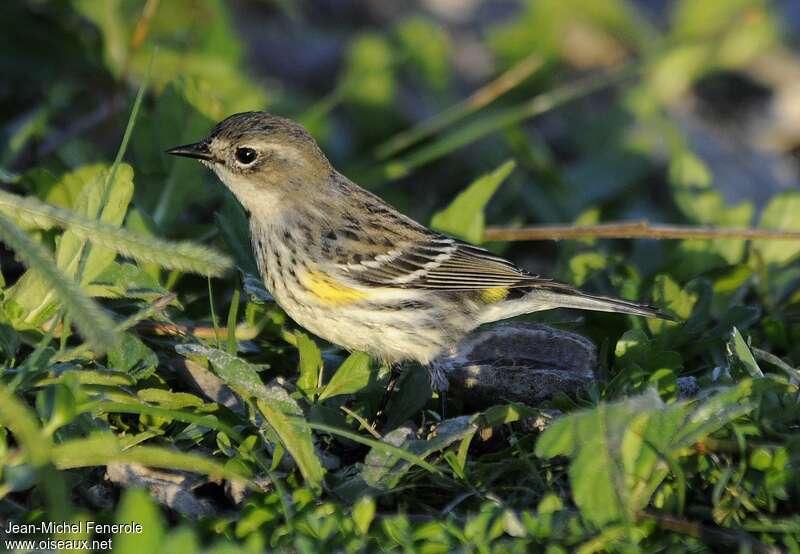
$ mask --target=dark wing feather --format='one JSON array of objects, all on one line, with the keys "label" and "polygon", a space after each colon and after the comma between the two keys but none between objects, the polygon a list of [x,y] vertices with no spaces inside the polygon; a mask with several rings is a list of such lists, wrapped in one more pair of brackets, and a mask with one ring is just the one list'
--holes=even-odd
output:
[{"label": "dark wing feather", "polygon": [[[552,281],[529,274],[512,263],[483,249],[430,230],[400,213],[372,194],[359,188],[343,178],[339,184],[347,190],[345,200],[353,205],[341,214],[328,214],[330,227],[324,234],[317,256],[327,261],[328,271],[338,271],[348,278],[366,285],[406,288],[421,288],[447,290],[476,290],[499,287],[527,287],[546,284]],[[359,210],[368,212],[371,218],[357,219],[347,215]]]},{"label": "dark wing feather", "polygon": [[358,282],[371,285],[448,290],[476,290],[499,287],[522,287],[545,283],[550,281],[527,273],[509,261],[494,255],[484,249],[427,231],[424,238],[413,240],[402,240],[382,250],[379,254],[367,257],[359,256],[358,263],[337,264],[339,269],[347,272],[348,276]]}]

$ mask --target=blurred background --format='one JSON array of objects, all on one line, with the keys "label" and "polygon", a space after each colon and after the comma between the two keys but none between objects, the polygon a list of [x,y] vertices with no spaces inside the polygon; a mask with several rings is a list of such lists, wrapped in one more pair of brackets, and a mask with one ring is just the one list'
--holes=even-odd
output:
[{"label": "blurred background", "polygon": [[[135,169],[135,199],[127,224],[167,237],[212,238],[218,234],[215,211],[237,219],[237,208],[211,174],[198,165],[164,156],[163,149],[199,139],[220,119],[236,111],[264,109],[305,123],[339,170],[426,224],[475,178],[514,158],[516,166],[486,207],[487,226],[645,219],[656,222],[741,227],[759,224],[761,210],[780,192],[796,191],[800,180],[800,59],[797,55],[800,5],[792,0],[673,0],[425,0],[388,2],[373,0],[169,0],[18,0],[2,4],[0,47],[0,165],[7,182],[35,167],[56,173],[114,157],[136,89],[147,79],[150,86],[126,156]],[[727,241],[605,241],[588,249],[585,242],[490,245],[530,269],[603,291],[666,270],[681,283],[702,274],[719,275],[744,259],[745,244]],[[781,203],[770,226],[791,226],[793,203]],[[795,255],[795,243],[779,243],[769,251],[785,262]],[[15,185],[36,193],[36,179],[24,178]],[[776,294],[786,296],[797,282],[794,273]]]}]

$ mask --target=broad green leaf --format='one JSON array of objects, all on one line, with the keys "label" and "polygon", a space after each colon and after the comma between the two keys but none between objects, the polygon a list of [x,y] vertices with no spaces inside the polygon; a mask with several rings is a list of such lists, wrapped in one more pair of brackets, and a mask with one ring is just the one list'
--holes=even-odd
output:
[{"label": "broad green leaf", "polygon": [[360,352],[353,352],[341,365],[326,386],[320,395],[319,401],[323,401],[328,398],[339,395],[355,393],[365,387],[369,382],[371,373],[370,366],[370,358],[366,353]]},{"label": "broad green leaf", "polygon": [[569,269],[572,276],[570,281],[578,286],[583,285],[592,274],[607,268],[609,264],[609,257],[598,252],[582,252],[572,257],[569,261]]},{"label": "broad green leaf", "polygon": [[[690,151],[682,151],[672,158],[670,165],[670,182],[674,200],[686,217],[696,224],[727,227],[748,227],[752,221],[754,209],[751,203],[743,202],[735,206],[727,205],[721,193],[712,186],[713,176],[703,161]],[[744,255],[746,243],[740,240],[686,240],[679,243],[673,264],[681,276],[688,277],[719,267],[738,263]]]},{"label": "broad green leaf", "polygon": [[[668,275],[662,274],[655,277],[653,288],[653,304],[684,321],[689,319],[698,300],[698,294],[682,288]],[[647,324],[651,332],[656,335],[669,332],[680,333],[681,321],[669,321],[658,319],[648,319]]]},{"label": "broad green leaf", "polygon": [[221,350],[207,347],[197,344],[187,344],[175,346],[177,352],[185,356],[200,356],[206,358],[211,364],[216,374],[226,383],[247,396],[269,399],[269,391],[259,375],[256,367],[244,360]]},{"label": "broad green leaf", "polygon": [[[84,294],[73,280],[61,272],[43,246],[32,239],[4,216],[0,215],[0,239],[13,249],[28,267],[28,271],[20,279],[11,290],[3,305],[4,313],[10,317],[16,328],[30,328],[26,315],[31,316],[19,302],[19,290],[29,283],[29,287],[43,295],[50,294],[54,302],[57,297],[74,320],[82,334],[99,350],[114,346],[117,337],[114,331],[114,323],[97,304]],[[28,281],[22,281],[28,276]],[[22,283],[22,287],[15,288]]]},{"label": "broad green leaf", "polygon": [[727,345],[728,356],[739,365],[753,378],[758,378],[765,377],[740,331],[734,326],[732,330],[730,339]]},{"label": "broad green leaf", "polygon": [[404,368],[398,380],[396,389],[389,403],[385,429],[392,429],[402,424],[421,410],[431,398],[430,378],[427,369],[419,365],[414,364],[409,367]]},{"label": "broad green leaf", "polygon": [[318,385],[320,373],[323,367],[322,355],[315,341],[306,334],[299,331],[295,333],[299,355],[299,367],[298,365],[299,376],[297,380],[297,387],[309,396],[315,391]]},{"label": "broad green leaf", "polygon": [[84,184],[74,173],[69,173],[59,178],[49,171],[44,169],[37,168],[23,174],[20,184],[30,193],[47,203],[65,209],[74,210]]},{"label": "broad green leaf", "polygon": [[[773,197],[763,211],[760,222],[760,227],[772,229],[795,230],[800,230],[800,192],[794,191],[787,191]],[[766,264],[782,265],[789,262],[800,254],[800,241],[753,241],[753,247],[759,254]]]},{"label": "broad green leaf", "polygon": [[594,525],[603,526],[613,523],[633,523],[637,513],[648,505],[652,496],[688,447],[753,409],[753,404],[747,401],[752,386],[748,381],[697,402],[679,402],[666,406],[654,391],[613,403],[601,403],[593,408],[576,412],[556,421],[540,437],[536,445],[536,454],[543,457],[566,456],[570,457],[569,476],[574,498],[584,517]]},{"label": "broad green leaf", "polygon": [[[257,406],[264,417],[280,438],[283,445],[295,461],[308,486],[317,491],[321,488],[324,472],[312,442],[310,430],[296,424],[289,420],[285,411],[281,411],[277,406],[267,401],[257,399]],[[285,393],[285,402],[290,402],[291,398]]]},{"label": "broad green leaf", "polygon": [[389,105],[394,97],[396,84],[393,69],[392,49],[386,38],[377,33],[362,33],[348,47],[343,80],[340,85],[346,97],[356,103],[372,107],[383,107]]},{"label": "broad green leaf", "polygon": [[447,32],[444,28],[436,24],[431,20],[421,17],[412,17],[400,23],[397,30],[397,36],[410,61],[420,73],[430,87],[437,91],[443,90],[448,83],[450,75],[450,46]]},{"label": "broad green leaf", "polygon": [[474,243],[482,243],[485,226],[485,220],[484,209],[497,189],[515,167],[515,161],[508,160],[492,172],[481,176],[472,183],[453,200],[448,207],[434,215],[431,221],[431,226],[436,229]]},{"label": "broad green leaf", "polygon": [[143,489],[136,488],[125,491],[116,513],[116,523],[124,525],[134,522],[142,526],[142,533],[128,533],[120,532],[113,537],[113,547],[115,554],[138,554],[144,552],[158,552],[162,549],[165,530],[165,524],[159,508],[148,492]]},{"label": "broad green leaf", "polygon": [[[385,435],[382,440],[422,458],[426,457],[435,452],[440,451],[457,441],[472,433],[477,429],[477,425],[472,422],[471,416],[462,416],[442,421],[429,436],[428,440],[416,439],[408,427],[399,428]],[[408,461],[400,458],[392,452],[378,448],[372,448],[365,458],[361,476],[366,484],[380,490],[388,490],[394,488],[399,482],[402,477],[412,466]]]},{"label": "broad green leaf", "polygon": [[[80,178],[87,183],[83,189],[76,205],[76,213],[89,219],[95,219],[118,228],[122,223],[133,193],[133,170],[128,164],[121,164],[118,168],[113,182],[108,182],[108,169],[103,166],[89,166],[78,170]],[[86,237],[77,232],[68,229],[62,236],[57,249],[56,257],[59,267],[79,281],[83,285],[91,282],[106,269],[116,257],[116,253],[109,248],[90,245]]]},{"label": "broad green leaf", "polygon": [[108,352],[108,365],[110,368],[128,373],[132,373],[135,379],[142,375],[149,373],[158,365],[158,356],[140,340],[135,334],[129,332],[123,334],[118,348]]},{"label": "broad green leaf", "polygon": [[54,447],[52,453],[54,464],[60,469],[68,469],[106,465],[110,463],[134,463],[152,467],[188,471],[216,478],[222,477],[233,480],[244,480],[243,476],[210,458],[189,452],[182,452],[168,448],[152,446],[133,446],[124,449],[121,442],[115,435],[102,433],[85,438],[69,440]]},{"label": "broad green leaf", "polygon": [[183,392],[173,392],[168,390],[152,388],[138,389],[137,397],[145,402],[156,404],[169,409],[180,409],[190,407],[202,407],[204,403],[202,399],[192,394]]},{"label": "broad green leaf", "polygon": [[257,405],[270,427],[274,430],[283,445],[292,456],[309,486],[315,489],[320,489],[324,472],[314,448],[310,428],[291,422],[290,417],[303,417],[303,413],[297,402],[278,384],[265,385],[253,365],[224,351],[197,345],[178,345],[175,350],[184,355],[202,356],[208,359],[218,376],[240,394],[257,399]]},{"label": "broad green leaf", "polygon": [[[108,169],[105,165],[84,166],[68,176],[85,183],[76,203],[76,213],[87,219],[98,219],[104,223],[117,227],[121,224],[133,191],[133,172],[129,165],[123,164],[119,167],[113,183],[107,183]],[[115,252],[107,248],[90,244],[82,233],[66,230],[59,240],[55,256],[58,269],[82,286],[89,284],[111,264],[116,256]],[[8,300],[18,307],[20,314],[14,323],[30,327],[37,327],[54,315],[63,296],[59,294],[37,272],[26,272],[9,291]]]},{"label": "broad green leaf", "polygon": [[375,514],[376,508],[374,499],[368,496],[364,496],[356,502],[352,509],[352,518],[360,535],[366,535],[368,532]]}]

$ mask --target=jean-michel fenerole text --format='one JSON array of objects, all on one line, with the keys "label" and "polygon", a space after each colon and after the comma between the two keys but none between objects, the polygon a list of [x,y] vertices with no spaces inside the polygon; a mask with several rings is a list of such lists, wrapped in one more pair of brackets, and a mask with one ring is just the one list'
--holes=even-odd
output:
[{"label": "jean-michel fenerole text", "polygon": [[7,535],[57,534],[97,534],[101,535],[122,534],[142,534],[143,526],[139,523],[134,522],[107,524],[89,520],[85,521],[60,522],[48,521],[36,523],[16,523],[8,520],[2,531]]}]

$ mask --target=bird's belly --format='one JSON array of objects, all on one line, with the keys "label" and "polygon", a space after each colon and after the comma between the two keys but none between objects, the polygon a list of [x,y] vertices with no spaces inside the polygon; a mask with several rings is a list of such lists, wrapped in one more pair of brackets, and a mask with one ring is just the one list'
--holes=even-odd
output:
[{"label": "bird's belly", "polygon": [[[460,337],[452,336],[454,331],[440,324],[444,313],[438,317],[422,316],[411,312],[383,311],[379,306],[369,302],[355,302],[351,305],[325,306],[309,298],[307,302],[276,293],[275,297],[278,303],[294,321],[312,333],[332,343],[352,351],[357,350],[366,352],[375,357],[390,362],[412,360],[427,364],[440,353],[454,344]],[[431,325],[429,321],[437,321],[437,325]]]}]

